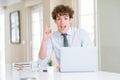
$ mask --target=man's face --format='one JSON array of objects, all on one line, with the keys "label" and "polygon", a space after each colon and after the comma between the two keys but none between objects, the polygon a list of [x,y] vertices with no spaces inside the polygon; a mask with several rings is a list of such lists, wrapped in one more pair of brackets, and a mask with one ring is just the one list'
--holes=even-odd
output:
[{"label": "man's face", "polygon": [[56,18],[55,22],[58,28],[58,31],[62,33],[66,33],[68,30],[70,25],[71,19],[70,17],[69,19],[69,15],[57,15]]}]

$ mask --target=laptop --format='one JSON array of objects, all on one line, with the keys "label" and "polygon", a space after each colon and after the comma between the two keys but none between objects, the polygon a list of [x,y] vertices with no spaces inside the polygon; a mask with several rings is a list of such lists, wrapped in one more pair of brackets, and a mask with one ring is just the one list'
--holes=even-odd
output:
[{"label": "laptop", "polygon": [[98,55],[97,48],[95,47],[63,47],[61,48],[60,61],[60,72],[89,72],[93,71],[91,72],[95,71],[94,72],[98,70]]}]

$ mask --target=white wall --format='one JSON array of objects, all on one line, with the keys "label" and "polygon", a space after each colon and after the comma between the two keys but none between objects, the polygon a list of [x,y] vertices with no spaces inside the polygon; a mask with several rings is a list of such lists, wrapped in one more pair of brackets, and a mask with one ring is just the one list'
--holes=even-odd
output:
[{"label": "white wall", "polygon": [[120,35],[119,37],[120,31],[120,0],[98,0],[98,22],[99,42],[100,46],[99,48],[101,55],[101,70],[105,71],[120,72]]},{"label": "white wall", "polygon": [[[20,62],[25,61],[26,61],[26,55],[27,57],[26,49],[27,51],[26,47],[27,49],[26,44],[26,37],[27,39],[26,34],[27,36],[26,32],[27,28],[26,30],[26,17],[25,19],[26,15],[26,11],[25,13],[26,9],[23,2],[18,3],[13,5],[10,5],[6,7],[5,11],[6,15],[5,13],[6,18],[5,16],[6,22],[5,27],[6,25],[5,30],[5,47],[6,59],[6,63]],[[9,17],[11,12],[19,10],[20,12],[20,17],[21,21],[20,19],[20,25],[21,39],[21,44],[11,44],[10,39],[10,21]]]}]

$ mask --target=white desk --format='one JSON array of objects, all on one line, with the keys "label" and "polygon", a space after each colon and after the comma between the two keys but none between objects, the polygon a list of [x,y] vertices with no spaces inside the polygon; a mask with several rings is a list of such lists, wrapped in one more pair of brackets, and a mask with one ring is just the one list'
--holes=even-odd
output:
[{"label": "white desk", "polygon": [[37,79],[35,80],[120,80],[120,74],[116,73],[106,72],[98,71],[100,72],[87,72],[73,73],[66,73],[54,72],[53,74],[49,74],[46,72],[37,72],[23,71],[16,71],[18,72],[14,71],[14,73],[10,68],[8,69],[7,70],[6,80],[20,80],[21,77],[24,77],[22,78],[27,77],[36,77]]}]

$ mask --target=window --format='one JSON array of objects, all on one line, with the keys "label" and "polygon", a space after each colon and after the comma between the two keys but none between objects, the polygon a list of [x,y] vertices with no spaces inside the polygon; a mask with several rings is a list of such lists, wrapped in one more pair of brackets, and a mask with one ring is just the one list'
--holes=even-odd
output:
[{"label": "window", "polygon": [[0,80],[5,80],[5,51],[4,53],[5,47],[5,43],[4,45],[5,41],[4,43],[5,39],[5,34],[4,30],[5,26],[5,22],[4,11],[3,10],[1,11],[0,9],[0,73],[2,73],[2,75],[0,75]]},{"label": "window", "polygon": [[43,33],[43,16],[42,12],[43,14],[42,7],[43,6],[35,6],[31,8],[31,15],[32,29],[32,59],[33,61],[37,61],[38,59],[38,54],[36,54],[40,51],[39,50],[41,44],[41,40]]},{"label": "window", "polygon": [[84,29],[88,32],[89,32],[91,40],[94,46],[95,44],[96,46],[96,39],[95,38],[96,34],[95,30],[96,32],[96,25],[95,21],[96,23],[95,18],[95,0],[78,0],[78,2],[79,6],[78,4],[79,10],[78,11],[79,15],[78,13],[79,19],[78,18],[79,24],[79,26]]}]

